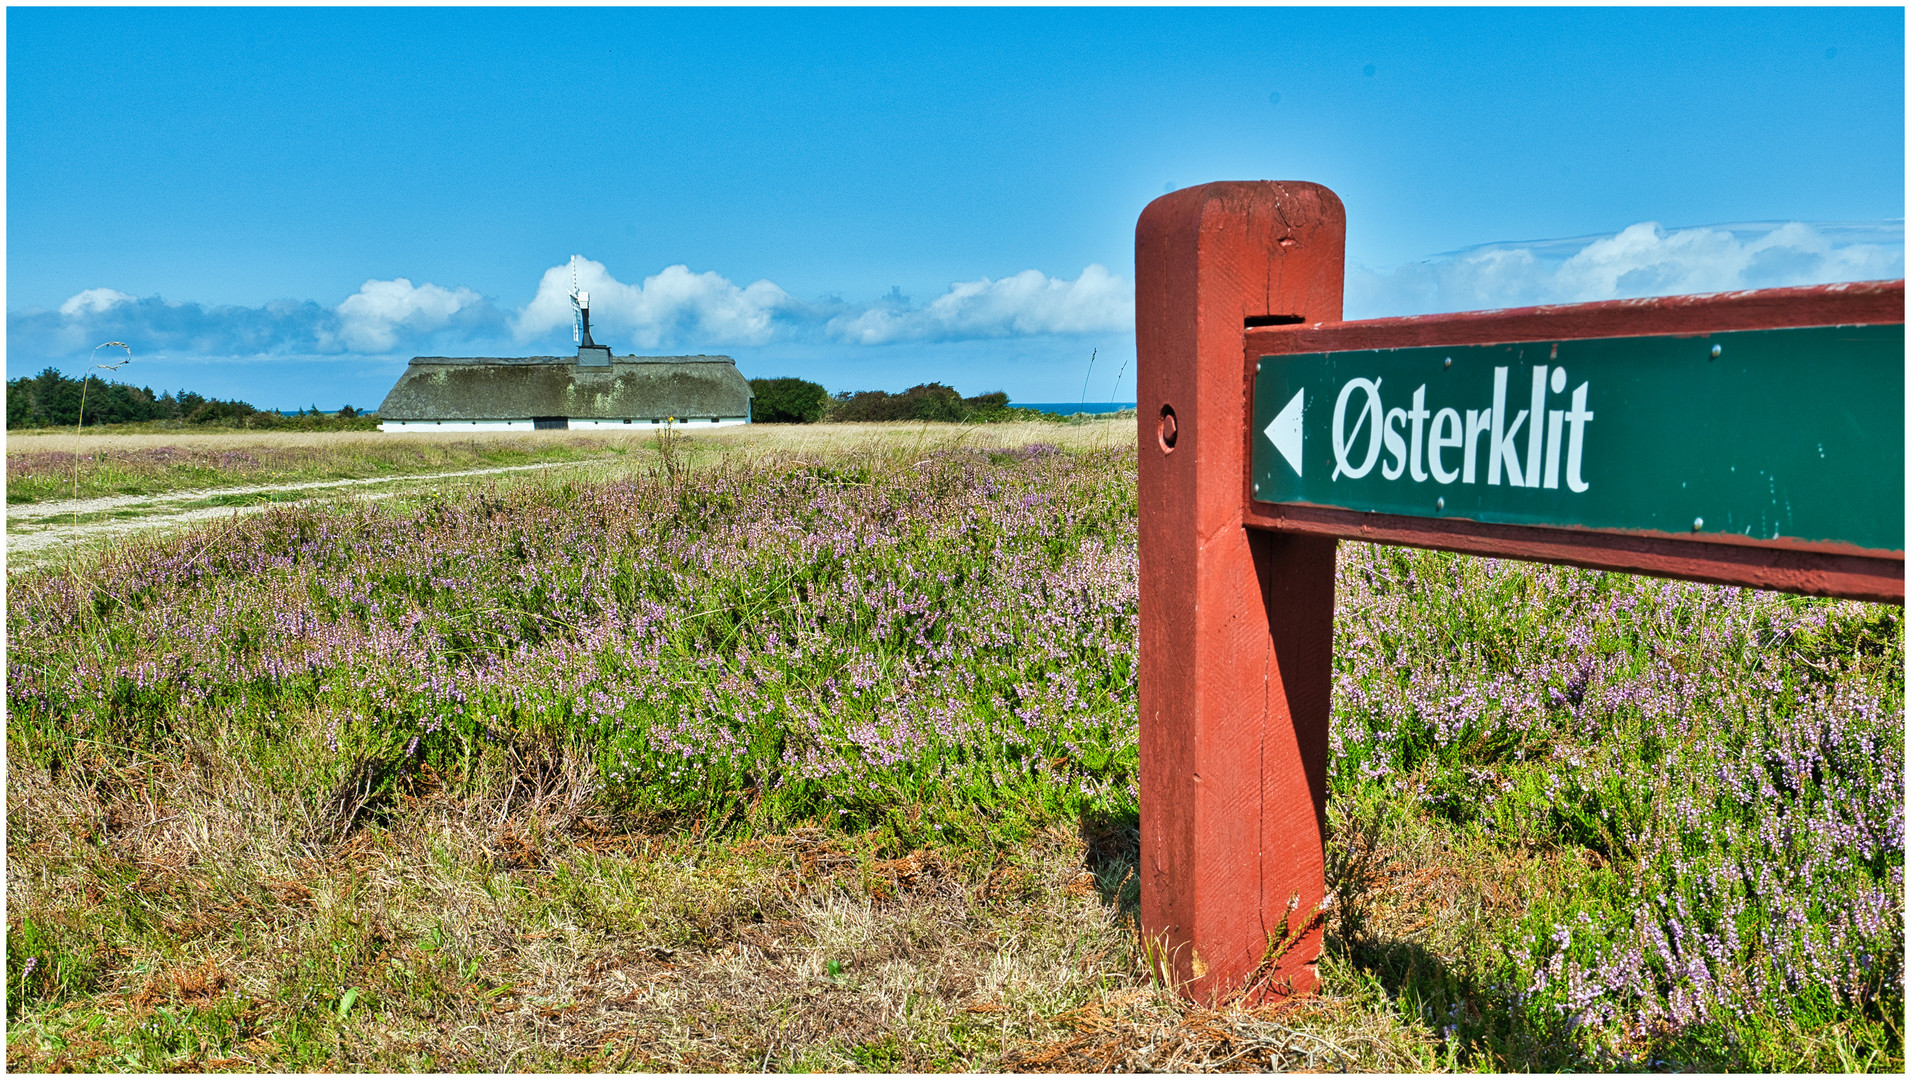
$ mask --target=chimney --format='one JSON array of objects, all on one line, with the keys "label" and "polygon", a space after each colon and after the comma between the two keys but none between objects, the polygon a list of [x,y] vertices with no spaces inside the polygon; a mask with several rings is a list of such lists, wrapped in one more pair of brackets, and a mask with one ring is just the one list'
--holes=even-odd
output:
[{"label": "chimney", "polygon": [[597,345],[591,337],[588,292],[578,292],[576,296],[581,323],[577,361],[578,366],[601,367],[608,367],[611,363],[610,347]]}]

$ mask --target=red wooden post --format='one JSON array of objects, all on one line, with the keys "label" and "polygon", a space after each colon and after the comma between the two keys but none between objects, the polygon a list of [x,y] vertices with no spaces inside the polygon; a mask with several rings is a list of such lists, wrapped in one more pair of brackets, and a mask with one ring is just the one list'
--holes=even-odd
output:
[{"label": "red wooden post", "polygon": [[[1324,895],[1323,837],[1336,539],[1246,528],[1250,381],[1243,350],[1245,326],[1341,319],[1345,218],[1341,201],[1324,186],[1298,182],[1226,182],[1185,189],[1153,201],[1139,219],[1136,243],[1137,385],[1140,415],[1139,516],[1141,908],[1143,929],[1159,952],[1160,974],[1198,1000],[1221,1000],[1245,988],[1260,996],[1315,990],[1321,929],[1312,917]],[[1286,946],[1264,969],[1271,944]]]}]

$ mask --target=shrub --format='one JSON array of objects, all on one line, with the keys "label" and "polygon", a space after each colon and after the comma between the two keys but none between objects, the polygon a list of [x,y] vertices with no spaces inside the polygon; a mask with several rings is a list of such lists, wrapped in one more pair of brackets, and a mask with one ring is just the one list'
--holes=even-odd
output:
[{"label": "shrub", "polygon": [[785,377],[749,380],[752,393],[751,418],[754,423],[813,423],[822,418],[829,395],[822,385],[801,378]]},{"label": "shrub", "polygon": [[1010,399],[1006,392],[997,391],[965,399],[965,404],[970,410],[969,420],[973,422],[999,422],[1003,420],[1015,418],[1009,406]]},{"label": "shrub", "polygon": [[934,382],[915,386],[895,395],[880,390],[838,393],[830,402],[829,419],[837,421],[905,421],[994,422],[1010,417],[1008,394],[999,391],[965,399],[951,387]]}]

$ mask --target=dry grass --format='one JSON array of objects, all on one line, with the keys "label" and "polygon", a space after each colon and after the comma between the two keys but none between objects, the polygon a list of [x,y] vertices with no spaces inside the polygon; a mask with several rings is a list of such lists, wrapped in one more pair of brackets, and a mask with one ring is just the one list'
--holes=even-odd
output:
[{"label": "dry grass", "polygon": [[[1017,422],[983,425],[905,422],[801,425],[746,425],[700,429],[688,425],[677,430],[697,442],[742,449],[839,451],[919,442],[930,449],[952,445],[1007,447],[1042,441],[1074,447],[1113,445],[1134,438],[1134,419],[1075,423]],[[8,454],[134,451],[170,447],[200,450],[335,448],[345,452],[373,448],[401,440],[416,443],[485,441],[599,448],[608,446],[649,447],[655,440],[653,434],[614,431],[464,432],[453,434],[360,432],[235,431],[118,433],[48,429],[7,435]]]},{"label": "dry grass", "polygon": [[[238,430],[123,432],[90,429],[83,433],[65,429],[47,429],[7,433],[8,452],[55,453],[132,451],[171,447],[218,451],[259,448],[276,449],[322,446],[351,447],[378,443],[398,437],[377,432],[242,431]],[[539,437],[545,433],[500,433],[495,435],[464,433],[459,439]],[[547,433],[562,439],[568,433]]]},{"label": "dry grass", "polygon": [[698,429],[693,425],[661,432],[517,432],[444,434],[357,432],[168,432],[113,434],[54,432],[12,435],[7,446],[9,519],[18,522],[24,514],[50,519],[71,515],[71,525],[85,524],[85,514],[133,514],[156,498],[176,500],[197,495],[256,501],[320,483],[357,482],[383,484],[407,478],[426,480],[463,473],[543,466],[600,466],[612,472],[655,464],[662,450],[690,467],[728,459],[795,458],[810,461],[847,456],[881,456],[905,464],[953,448],[1006,449],[1041,443],[1085,449],[1124,445],[1136,436],[1131,419],[1075,422],[1023,422],[972,426],[938,423],[755,425]]},{"label": "dry grass", "polygon": [[128,759],[110,748],[90,748],[54,771],[15,761],[8,773],[8,920],[15,941],[31,923],[45,964],[66,964],[69,993],[39,992],[11,1018],[6,1064],[12,1070],[613,1070],[784,1071],[1414,1069],[1434,1066],[1431,1031],[1394,1020],[1384,994],[1346,994],[1363,981],[1330,956],[1328,995],[1285,1012],[1201,1009],[1153,987],[1134,948],[1134,833],[1054,829],[1014,854],[930,848],[895,857],[869,837],[803,829],[780,835],[705,841],[603,816],[590,760],[562,747],[493,750],[474,784],[442,786],[429,772],[409,778],[394,802],[366,802],[362,777],[295,736],[275,754],[210,731],[181,735],[176,760]]},{"label": "dry grass", "polygon": [[[6,1062],[11,1070],[874,1071],[1446,1071],[1547,1061],[1545,1048],[1510,1045],[1458,1059],[1424,993],[1460,979],[1485,927],[1586,868],[1551,852],[1522,855],[1454,845],[1434,822],[1395,810],[1334,806],[1329,872],[1336,899],[1317,999],[1275,1007],[1214,1009],[1181,1001],[1150,982],[1135,946],[1135,834],[1130,826],[1052,829],[1012,854],[954,848],[885,852],[874,837],[801,829],[778,835],[708,839],[604,814],[591,761],[564,746],[495,748],[469,786],[421,772],[386,802],[363,800],[364,777],[296,736],[275,755],[213,731],[180,734],[178,756],[162,762],[94,746],[52,771],[16,761],[7,772],[9,939],[33,925],[44,964],[67,964],[68,993],[44,985],[11,1018]],[[1815,1056],[1836,1060],[1837,1030]]]},{"label": "dry grass", "polygon": [[1411,1053],[1413,1042],[1394,1030],[1375,1034],[1373,1017],[1341,1000],[1318,998],[1297,1004],[1248,1010],[1207,1008],[1177,1001],[1151,989],[1139,989],[1107,996],[1055,1018],[1070,1034],[1048,1045],[1008,1055],[1003,1068],[1020,1072],[1220,1072],[1427,1071],[1431,1058]]},{"label": "dry grass", "polygon": [[879,448],[939,450],[958,446],[991,449],[1018,447],[1039,442],[1080,449],[1110,447],[1132,443],[1136,436],[1135,419],[1094,420],[1078,423],[1022,422],[976,425],[907,422],[797,425],[757,425],[700,431],[686,427],[685,434],[699,442],[742,450],[829,453]]},{"label": "dry grass", "polygon": [[993,1062],[1002,1045],[1032,1036],[1050,1014],[1078,1007],[1112,965],[1125,985],[1135,972],[1119,912],[1083,883],[1085,844],[1061,832],[995,867],[966,866],[937,851],[885,859],[865,838],[814,831],[700,845],[694,836],[657,835],[591,815],[594,778],[588,760],[563,750],[499,752],[475,794],[452,799],[424,775],[394,805],[367,805],[350,767],[333,776],[310,746],[280,755],[272,776],[215,735],[187,740],[180,760],[121,763],[105,750],[78,756],[56,773],[17,762],[8,772],[10,937],[32,923],[48,963],[80,974],[62,1000],[15,1014],[7,1058],[12,1070],[245,1068],[552,1069],[955,1068]]}]

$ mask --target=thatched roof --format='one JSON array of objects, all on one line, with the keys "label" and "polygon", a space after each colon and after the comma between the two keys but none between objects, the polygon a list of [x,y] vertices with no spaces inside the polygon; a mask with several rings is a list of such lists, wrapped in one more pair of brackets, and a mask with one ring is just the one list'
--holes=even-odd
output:
[{"label": "thatched roof", "polygon": [[575,357],[475,358],[415,357],[381,405],[378,416],[388,420],[493,420],[559,416],[577,419],[748,417],[752,391],[731,357],[698,355],[667,357],[618,356],[607,366],[579,366]]}]

